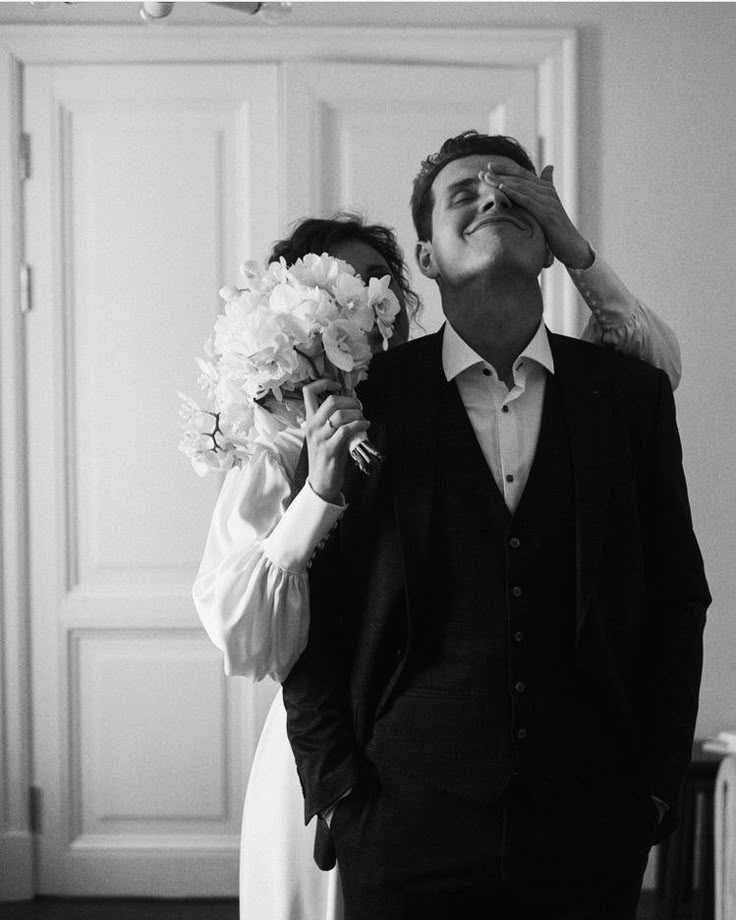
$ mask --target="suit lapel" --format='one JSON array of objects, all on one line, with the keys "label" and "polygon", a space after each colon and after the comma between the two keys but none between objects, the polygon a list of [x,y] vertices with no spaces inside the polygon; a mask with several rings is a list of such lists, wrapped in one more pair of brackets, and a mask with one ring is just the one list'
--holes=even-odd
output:
[{"label": "suit lapel", "polygon": [[602,362],[591,360],[596,354],[572,339],[550,333],[549,338],[555,364],[555,376],[559,382],[563,411],[567,424],[571,450],[575,491],[576,539],[576,614],[578,639],[591,603],[593,581],[601,548],[609,496],[611,464],[614,456],[609,444],[612,416],[612,398],[608,382],[601,372]]},{"label": "suit lapel", "polygon": [[442,367],[442,328],[437,333],[427,336],[405,351],[393,364],[387,385],[389,403],[387,416],[394,505],[403,557],[409,611],[422,610],[428,581],[432,510],[436,469],[439,406],[442,386],[447,386]]}]

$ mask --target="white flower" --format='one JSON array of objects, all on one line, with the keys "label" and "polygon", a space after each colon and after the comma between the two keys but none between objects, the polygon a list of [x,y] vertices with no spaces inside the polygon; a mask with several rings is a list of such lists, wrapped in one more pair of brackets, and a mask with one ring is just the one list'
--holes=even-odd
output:
[{"label": "white flower", "polygon": [[392,335],[395,320],[400,311],[400,305],[397,297],[390,289],[391,277],[387,275],[379,279],[373,278],[369,279],[368,296],[368,302],[376,319],[376,323],[383,338],[383,347],[385,351],[388,346],[388,340]]},{"label": "white flower", "polygon": [[285,320],[262,306],[245,315],[220,315],[215,322],[215,347],[221,353],[220,373],[228,375],[234,384],[250,397],[259,398],[270,390],[280,396],[280,387],[287,382],[296,383],[299,378],[294,376],[299,366],[299,357],[293,347],[293,338],[284,331]]},{"label": "white flower", "polygon": [[211,431],[215,424],[216,413],[201,409],[197,402],[183,393],[179,392],[178,394],[182,402],[179,413],[183,426],[189,431],[198,436]]},{"label": "white flower", "polygon": [[271,291],[268,300],[268,304],[271,309],[278,313],[290,313],[298,309],[305,299],[306,292],[300,287],[292,285],[286,281],[282,281],[275,286]]},{"label": "white flower", "polygon": [[[340,315],[339,305],[329,292],[317,287],[308,288],[301,285],[295,287],[293,284],[281,283],[271,291],[268,302],[270,308],[281,315],[285,327],[293,334],[297,334],[297,328],[301,330],[300,337],[305,341],[313,334],[320,333],[327,324]],[[291,325],[295,321],[299,326]]]},{"label": "white flower", "polygon": [[223,406],[220,413],[219,424],[223,437],[235,448],[246,450],[253,437],[253,431],[255,423],[255,406],[253,402],[241,399],[237,401],[231,401]]},{"label": "white flower", "polygon": [[[179,392],[181,400],[180,415],[183,425],[182,437],[179,443],[179,448],[190,460],[196,472],[201,476],[212,470],[223,471],[243,462],[250,453],[247,437],[237,441],[229,439],[223,424],[222,413],[203,409],[193,399]],[[249,428],[253,424],[251,412]]]},{"label": "white flower", "polygon": [[355,275],[355,269],[348,263],[324,253],[320,255],[313,253],[308,253],[303,258],[296,261],[289,270],[289,275],[298,282],[306,286],[314,286],[329,289],[334,288],[340,274]]},{"label": "white flower", "polygon": [[241,264],[240,269],[240,273],[244,279],[245,289],[259,292],[264,289],[266,272],[261,268],[257,262],[251,260]]},{"label": "white flower", "polygon": [[[208,361],[196,356],[195,360],[201,372],[197,382],[200,388],[205,391],[210,399],[214,397],[219,380],[219,373],[217,369],[215,360],[211,359]],[[207,345],[210,343],[205,343],[205,351],[207,351]]]},{"label": "white flower", "polygon": [[343,371],[350,372],[367,368],[371,358],[371,353],[366,334],[354,320],[344,318],[334,320],[324,331],[322,340],[326,356],[335,367]]},{"label": "white flower", "polygon": [[219,292],[220,298],[227,302],[235,301],[240,296],[241,290],[232,285],[226,285],[221,288]]},{"label": "white flower", "polygon": [[345,316],[355,321],[363,331],[368,332],[373,328],[375,321],[374,314],[368,302],[368,293],[362,280],[358,277],[342,273],[338,276],[335,286],[335,298],[340,305],[345,308]]},{"label": "white flower", "polygon": [[262,291],[271,290],[276,284],[284,282],[288,277],[290,270],[287,265],[285,258],[282,257],[277,261],[270,263],[266,271],[262,276]]},{"label": "white flower", "polygon": [[311,321],[312,331],[321,333],[328,324],[340,316],[339,306],[335,298],[328,292],[320,288],[313,288],[310,297],[308,319]]}]

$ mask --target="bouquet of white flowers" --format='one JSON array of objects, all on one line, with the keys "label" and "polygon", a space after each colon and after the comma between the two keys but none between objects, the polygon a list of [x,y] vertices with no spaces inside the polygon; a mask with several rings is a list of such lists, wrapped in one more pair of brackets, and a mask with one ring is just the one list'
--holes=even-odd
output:
[{"label": "bouquet of white flowers", "polygon": [[[275,433],[291,421],[305,419],[300,388],[321,376],[338,381],[347,395],[352,395],[356,385],[366,377],[372,354],[368,334],[377,329],[386,349],[400,305],[390,288],[390,275],[364,283],[348,263],[330,256],[310,253],[288,268],[284,258],[262,270],[254,261],[242,265],[243,287],[224,287],[219,294],[225,302],[224,312],[217,317],[213,335],[205,345],[205,358],[195,358],[200,369],[199,387],[207,394],[204,407],[180,392],[183,435],[179,447],[201,477],[210,471],[223,471],[247,462],[257,437]],[[350,444],[350,454],[364,473],[381,457],[362,432]]]}]

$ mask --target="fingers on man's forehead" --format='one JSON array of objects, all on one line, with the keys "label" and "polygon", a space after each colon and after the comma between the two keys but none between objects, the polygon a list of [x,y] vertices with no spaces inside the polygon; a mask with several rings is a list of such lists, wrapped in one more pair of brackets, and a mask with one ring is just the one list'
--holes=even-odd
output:
[{"label": "fingers on man's forehead", "polygon": [[490,158],[489,163],[495,173],[503,175],[524,176],[533,176],[534,174],[513,161],[506,158],[500,159]]}]

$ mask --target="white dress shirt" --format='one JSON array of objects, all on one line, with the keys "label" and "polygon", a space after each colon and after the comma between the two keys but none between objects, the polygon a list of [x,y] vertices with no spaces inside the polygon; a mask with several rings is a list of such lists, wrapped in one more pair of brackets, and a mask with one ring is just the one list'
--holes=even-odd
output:
[{"label": "white dress shirt", "polygon": [[[192,591],[197,612],[211,640],[223,653],[225,673],[259,680],[268,675],[283,680],[305,647],[310,624],[308,565],[317,547],[340,518],[345,508],[324,501],[306,484],[290,505],[291,483],[305,435],[301,428],[285,425],[273,441],[263,440],[246,466],[229,471],[215,507],[201,564]],[[468,396],[466,404],[482,450],[510,509],[514,509],[523,490],[536,447],[546,375],[554,370],[546,336],[542,328],[516,363],[511,392],[493,375],[483,375],[483,360],[458,347],[458,385]],[[605,344],[644,359],[667,371],[674,388],[680,377],[679,347],[673,331],[652,311],[635,298],[599,256],[589,269],[569,273],[593,312],[582,337],[588,341]]]},{"label": "white dress shirt", "polygon": [[449,323],[445,324],[442,348],[443,369],[448,383],[454,380],[483,454],[509,510],[513,513],[517,507],[527,481],[536,450],[540,427],[547,374],[554,374],[554,364],[544,323],[540,321],[534,336],[513,364],[513,386],[509,389],[499,377],[494,367],[483,359],[466,343]]}]

